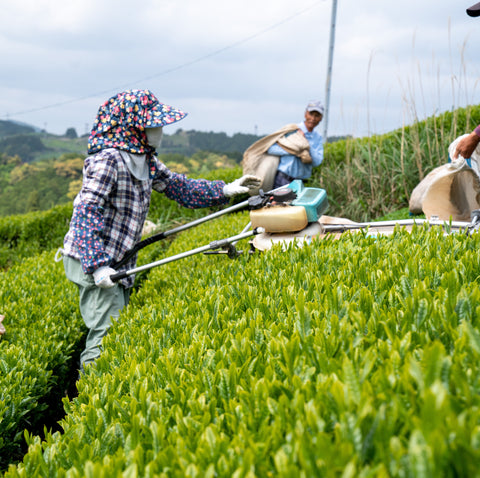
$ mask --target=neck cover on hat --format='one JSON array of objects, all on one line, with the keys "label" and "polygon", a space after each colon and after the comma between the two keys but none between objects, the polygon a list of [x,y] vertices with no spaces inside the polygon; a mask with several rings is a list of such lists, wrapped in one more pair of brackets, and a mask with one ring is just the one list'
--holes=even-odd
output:
[{"label": "neck cover on hat", "polygon": [[130,173],[137,179],[142,181],[147,180],[151,176],[149,167],[147,163],[146,156],[145,154],[141,155],[125,152],[127,151],[120,151],[120,155],[121,155]]},{"label": "neck cover on hat", "polygon": [[115,148],[135,154],[146,154],[148,160],[155,152],[155,148],[149,145],[145,131],[146,128],[154,128],[174,123],[184,118],[186,113],[159,102],[155,96],[148,90],[128,90],[112,97],[100,107],[88,140],[88,153],[92,154],[107,148]]}]

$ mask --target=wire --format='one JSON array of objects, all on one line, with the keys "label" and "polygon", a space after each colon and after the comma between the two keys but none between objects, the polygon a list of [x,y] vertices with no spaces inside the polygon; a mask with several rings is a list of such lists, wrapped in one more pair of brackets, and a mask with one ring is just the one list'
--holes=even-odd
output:
[{"label": "wire", "polygon": [[327,0],[319,0],[313,4],[258,32],[252,35],[224,47],[202,56],[174,67],[162,71],[154,75],[136,80],[123,85],[76,98],[36,108],[8,114],[1,116],[7,118],[11,116],[17,116],[62,106],[99,96],[103,96],[114,91],[118,91],[130,86],[133,83],[141,83],[182,69],[208,59],[226,51],[232,49],[250,41],[262,35],[279,27],[312,9]]}]

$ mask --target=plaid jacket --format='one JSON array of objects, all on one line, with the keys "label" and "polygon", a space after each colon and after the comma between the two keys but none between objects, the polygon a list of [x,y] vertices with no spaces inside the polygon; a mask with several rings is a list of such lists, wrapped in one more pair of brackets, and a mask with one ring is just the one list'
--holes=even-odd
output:
[{"label": "plaid jacket", "polygon": [[[113,261],[120,261],[124,254],[140,241],[144,222],[149,208],[152,189],[161,192],[181,205],[188,208],[198,208],[229,203],[223,193],[224,181],[194,180],[173,172],[155,158],[154,161],[155,171],[152,179],[141,181],[131,175],[118,150],[109,148],[86,158],[83,170],[83,183],[81,191],[74,200],[74,208],[69,230],[64,239],[64,254],[80,261],[84,273],[90,274],[101,266],[107,266]],[[133,275],[120,281],[126,287],[132,287],[134,280]],[[126,270],[134,269],[136,262],[136,256],[124,266]]]}]

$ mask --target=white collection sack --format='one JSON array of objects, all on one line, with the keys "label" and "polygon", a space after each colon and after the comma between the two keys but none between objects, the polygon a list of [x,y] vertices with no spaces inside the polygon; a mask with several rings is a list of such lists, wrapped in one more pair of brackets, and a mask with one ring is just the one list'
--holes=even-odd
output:
[{"label": "white collection sack", "polygon": [[[434,169],[418,184],[412,192],[409,203],[410,213],[419,214],[423,212],[428,219],[435,215],[441,220],[470,221],[472,209],[480,209],[480,178],[479,174],[480,150],[478,146],[469,161],[461,157],[451,162]],[[450,158],[452,158],[458,142],[463,136],[451,143],[448,149]]]}]

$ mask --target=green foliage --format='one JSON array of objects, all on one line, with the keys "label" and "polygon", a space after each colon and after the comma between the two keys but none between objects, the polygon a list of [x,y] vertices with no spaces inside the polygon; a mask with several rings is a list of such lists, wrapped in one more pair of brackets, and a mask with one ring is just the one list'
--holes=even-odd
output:
[{"label": "green foliage", "polygon": [[64,237],[67,231],[72,213],[72,204],[62,206],[58,206],[46,212],[34,212],[21,216],[9,216],[0,218],[0,268],[4,268],[19,262],[24,258],[35,255],[42,251],[49,250],[62,246]]},{"label": "green foliage", "polygon": [[24,134],[12,136],[9,136],[0,140],[0,151],[5,154],[10,156],[14,156],[16,155],[22,158],[24,162],[29,162],[33,161],[35,157],[35,153],[40,152],[42,153],[46,151],[46,148],[36,133],[32,133],[30,134]]},{"label": "green foliage", "polygon": [[[39,424],[45,420],[46,404],[60,404],[58,392],[71,373],[71,361],[84,330],[76,306],[76,294],[52,259],[52,248],[61,244],[71,213],[71,205],[40,213],[0,219],[1,260],[12,268],[1,272],[0,302],[8,332],[0,341],[0,466],[16,460],[25,436],[29,448],[21,464],[11,465],[5,477],[158,476],[359,476],[363,477],[476,476],[480,455],[480,342],[479,233],[445,235],[437,228],[416,227],[410,235],[398,227],[392,237],[369,237],[366,232],[345,233],[339,241],[327,238],[302,247],[278,245],[265,254],[241,255],[235,262],[222,255],[197,255],[165,265],[141,276],[130,303],[105,339],[103,355],[78,383],[79,397],[62,400],[66,415],[57,428],[40,435]],[[441,163],[449,142],[480,119],[476,108],[444,115],[384,136],[328,144],[325,163],[311,181],[327,189],[333,212],[356,213],[356,219],[384,216],[383,219],[406,217],[408,192],[432,168]],[[247,213],[236,213],[179,234],[173,242],[163,241],[140,253],[139,265],[238,233],[248,221]],[[209,213],[183,209],[160,194],[152,195],[150,218],[169,227]],[[239,167],[213,171],[201,177],[230,181],[242,174]],[[60,169],[66,175],[76,163],[66,163]],[[236,247],[248,249],[247,240]],[[49,250],[37,256],[35,249]]]},{"label": "green foliage", "polygon": [[237,163],[226,155],[225,154],[221,155],[205,151],[200,151],[195,153],[189,158],[179,154],[160,154],[159,159],[171,170],[182,174],[195,175],[204,175],[210,172],[222,169],[227,169],[236,167]]},{"label": "green foliage", "polygon": [[[369,237],[362,232],[343,235],[342,240],[322,239],[302,248],[292,245],[232,261],[224,256],[194,256],[154,269],[104,341],[104,354],[79,382],[79,397],[64,401],[67,415],[61,423],[63,432],[47,433],[44,440],[27,433],[29,451],[20,465],[10,468],[5,476],[227,476],[392,476],[476,476],[480,454],[479,312],[480,290],[478,282],[480,234],[444,236],[442,230],[418,227],[410,234],[398,228],[391,237]],[[248,221],[247,214],[232,215],[180,234],[167,253],[171,255],[237,233]]]},{"label": "green foliage", "polygon": [[78,138],[77,132],[76,132],[75,128],[71,127],[66,130],[65,137],[70,139],[74,139]]},{"label": "green foliage", "polygon": [[72,201],[70,193],[72,185],[78,183],[82,176],[83,159],[74,153],[67,153],[56,160],[52,159],[40,161],[33,163],[23,163],[7,156],[6,165],[0,167],[0,216],[22,214],[33,211],[45,211],[59,204],[64,204]]},{"label": "green foliage", "polygon": [[202,151],[206,151],[221,154],[243,153],[248,147],[260,138],[256,135],[239,133],[229,136],[223,132],[218,133],[212,132],[203,132],[192,130],[187,131],[180,129],[171,135],[165,135],[162,141],[162,153],[180,153],[186,156],[191,156],[197,152]]},{"label": "green foliage", "polygon": [[1,312],[5,317],[6,334],[0,338],[0,470],[21,457],[25,451],[23,431],[26,427],[32,432],[41,433],[43,425],[54,426],[62,410],[61,399],[77,365],[71,362],[85,328],[78,313],[76,292],[73,285],[67,284],[60,264],[53,263],[53,253],[45,253],[28,258],[21,264],[0,273],[0,296]]}]

